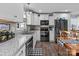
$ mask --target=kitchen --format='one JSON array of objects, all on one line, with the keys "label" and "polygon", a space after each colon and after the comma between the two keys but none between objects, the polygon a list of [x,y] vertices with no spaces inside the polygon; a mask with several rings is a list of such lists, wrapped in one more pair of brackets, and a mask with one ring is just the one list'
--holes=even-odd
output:
[{"label": "kitchen", "polygon": [[79,56],[79,52],[78,48],[79,44],[78,38],[79,40],[79,23],[78,25],[79,19],[79,15],[78,11],[79,9],[76,7],[79,7],[79,4],[77,3],[4,3],[0,4],[0,9],[1,7],[0,12],[0,56]]}]

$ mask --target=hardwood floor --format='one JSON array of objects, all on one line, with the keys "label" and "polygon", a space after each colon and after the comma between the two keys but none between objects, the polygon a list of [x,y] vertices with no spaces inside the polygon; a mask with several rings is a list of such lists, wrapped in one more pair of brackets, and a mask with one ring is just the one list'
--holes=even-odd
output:
[{"label": "hardwood floor", "polygon": [[58,56],[58,45],[56,43],[52,42],[36,42],[35,48],[42,48],[44,53],[44,56]]}]

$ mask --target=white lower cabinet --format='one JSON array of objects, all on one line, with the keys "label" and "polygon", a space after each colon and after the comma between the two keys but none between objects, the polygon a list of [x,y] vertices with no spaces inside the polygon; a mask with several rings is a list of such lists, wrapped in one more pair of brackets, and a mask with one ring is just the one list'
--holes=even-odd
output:
[{"label": "white lower cabinet", "polygon": [[25,56],[26,52],[25,51],[25,46],[26,45],[22,46],[18,53],[17,52],[16,56]]},{"label": "white lower cabinet", "polygon": [[36,34],[36,37],[37,41],[40,41],[40,30],[38,30]]},{"label": "white lower cabinet", "polygon": [[40,30],[39,30],[35,31],[35,32],[33,36],[33,48],[35,48],[36,42],[39,41],[40,41]]},{"label": "white lower cabinet", "polygon": [[49,16],[49,25],[54,25],[54,21],[55,21],[53,17],[54,16]]},{"label": "white lower cabinet", "polygon": [[36,30],[33,36],[33,48],[35,48],[35,45],[37,40],[36,35],[37,35],[36,32],[37,34]]},{"label": "white lower cabinet", "polygon": [[50,42],[54,42],[55,41],[54,38],[54,30],[53,30],[51,31],[50,32]]}]

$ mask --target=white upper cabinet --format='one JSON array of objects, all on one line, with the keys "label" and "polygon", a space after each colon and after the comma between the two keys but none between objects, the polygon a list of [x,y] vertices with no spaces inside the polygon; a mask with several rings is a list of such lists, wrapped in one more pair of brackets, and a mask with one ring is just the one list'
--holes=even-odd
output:
[{"label": "white upper cabinet", "polygon": [[49,16],[49,25],[54,25],[54,17],[53,16]]},{"label": "white upper cabinet", "polygon": [[32,11],[31,13],[31,25],[33,25],[34,17],[34,13]]},{"label": "white upper cabinet", "polygon": [[33,15],[34,17],[33,21],[33,25],[40,25],[40,20],[38,18],[38,14],[34,13]]},{"label": "white upper cabinet", "polygon": [[38,14],[30,12],[26,12],[27,24],[28,25],[40,25],[40,20],[38,18]]},{"label": "white upper cabinet", "polygon": [[39,19],[40,20],[48,20],[49,16],[48,14],[40,14]]},{"label": "white upper cabinet", "polygon": [[31,25],[32,23],[32,15],[33,17],[32,12],[26,12],[27,21],[27,25]]}]

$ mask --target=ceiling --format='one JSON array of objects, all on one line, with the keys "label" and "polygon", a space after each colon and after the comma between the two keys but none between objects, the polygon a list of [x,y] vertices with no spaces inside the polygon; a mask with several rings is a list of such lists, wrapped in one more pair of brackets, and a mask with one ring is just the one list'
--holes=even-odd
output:
[{"label": "ceiling", "polygon": [[[33,9],[35,11],[43,13],[49,13],[54,12],[65,11],[69,11],[74,15],[78,15],[79,13],[79,3],[30,3],[29,8]],[[27,4],[26,3],[26,5],[27,5]]]}]

